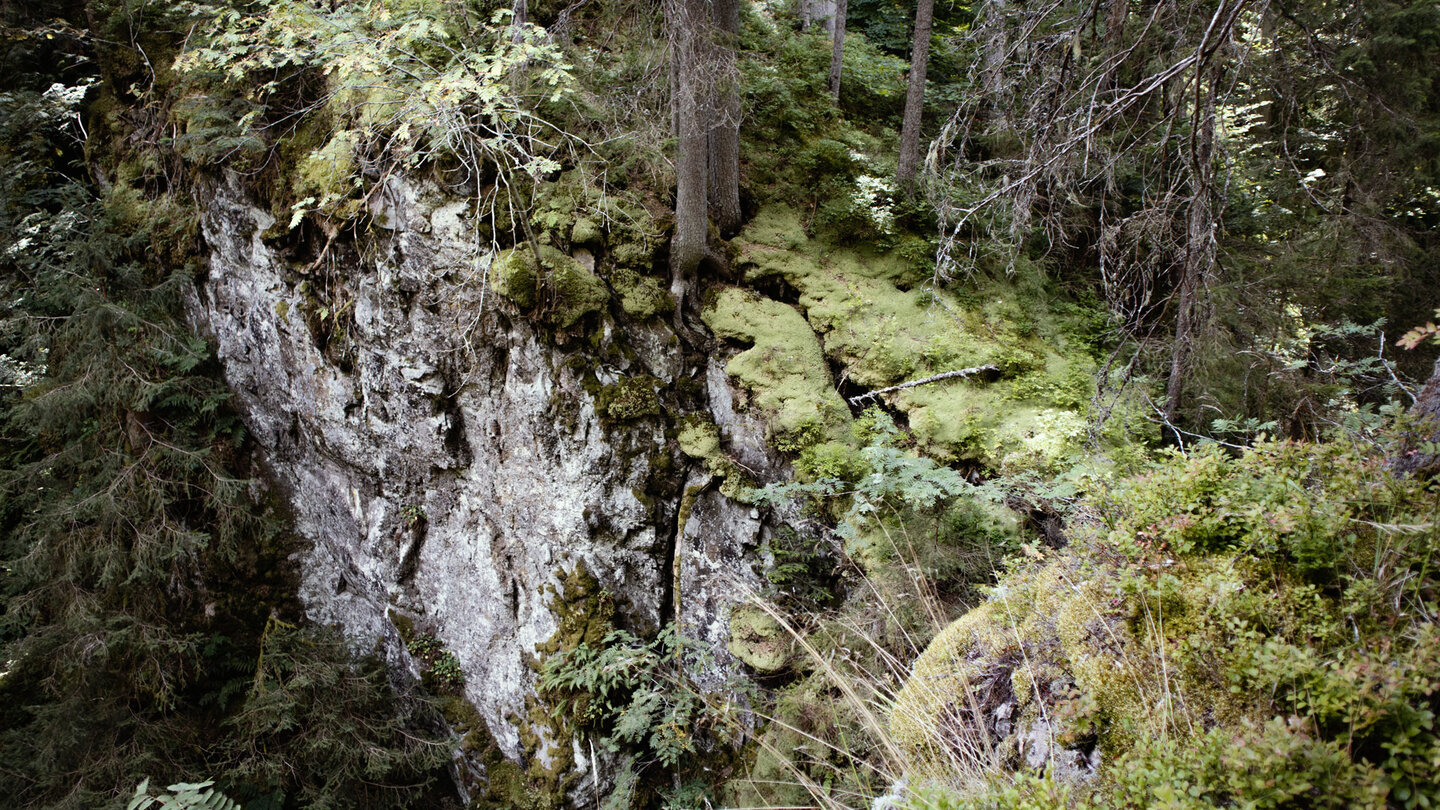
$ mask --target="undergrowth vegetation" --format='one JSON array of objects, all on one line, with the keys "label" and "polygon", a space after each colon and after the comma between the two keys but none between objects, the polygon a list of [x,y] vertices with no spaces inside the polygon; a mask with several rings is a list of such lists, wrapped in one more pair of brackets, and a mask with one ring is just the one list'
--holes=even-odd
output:
[{"label": "undergrowth vegetation", "polygon": [[97,187],[80,161],[83,130],[78,105],[93,84],[91,59],[74,41],[37,33],[69,73],[12,77],[0,102],[0,143],[8,165],[0,189],[1,338],[7,373],[0,388],[0,653],[0,781],[12,806],[99,807],[121,804],[147,774],[165,782],[210,774],[234,798],[333,807],[391,807],[417,799],[448,754],[431,710],[417,697],[398,693],[382,663],[353,649],[332,631],[300,626],[290,554],[296,543],[251,472],[247,439],[210,349],[183,321],[183,296],[195,271],[195,212],[179,197],[152,194],[142,179]]},{"label": "undergrowth vegetation", "polygon": [[[936,635],[916,661],[879,654],[890,646],[878,616],[897,616],[917,595],[943,611],[943,600],[887,585],[880,565],[866,578],[869,624],[836,639],[823,623],[794,631],[810,657],[809,674],[791,691],[805,709],[776,705],[780,731],[826,752],[818,757],[778,744],[750,775],[790,786],[755,789],[772,800],[854,808],[888,787],[897,806],[936,808],[1193,807],[1427,807],[1438,801],[1433,778],[1440,753],[1437,613],[1440,609],[1440,485],[1390,473],[1388,456],[1373,446],[1339,439],[1322,443],[1264,442],[1237,454],[1213,444],[1160,456],[1135,475],[1090,480],[1091,492],[1070,511],[1064,548],[1025,545],[1005,563],[986,597]],[[827,705],[828,719],[817,722],[816,706]]]}]

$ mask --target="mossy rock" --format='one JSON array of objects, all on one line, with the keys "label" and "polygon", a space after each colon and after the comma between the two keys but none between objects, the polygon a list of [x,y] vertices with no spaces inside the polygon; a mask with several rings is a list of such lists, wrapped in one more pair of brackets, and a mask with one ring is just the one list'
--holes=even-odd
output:
[{"label": "mossy rock", "polygon": [[649,376],[625,377],[614,384],[602,387],[597,398],[597,410],[610,419],[623,422],[636,420],[659,415],[661,411],[661,404],[656,391],[659,381]]},{"label": "mossy rock", "polygon": [[581,217],[575,221],[571,231],[570,241],[572,245],[597,246],[603,242],[603,233],[598,224],[590,217]]},{"label": "mossy rock", "polygon": [[588,313],[603,311],[609,300],[609,293],[603,281],[573,258],[554,247],[541,244],[538,261],[528,244],[500,252],[491,269],[490,278],[492,288],[524,310],[539,309],[542,320],[559,328],[570,328]]},{"label": "mossy rock", "polygon": [[668,289],[660,279],[644,275],[630,266],[621,266],[612,269],[606,276],[619,296],[622,309],[631,317],[642,320],[650,317],[671,313],[674,308],[674,301]]},{"label": "mossy rock", "polygon": [[603,587],[582,562],[567,572],[562,572],[559,586],[549,585],[544,589],[551,595],[550,608],[556,617],[558,626],[551,638],[537,646],[537,651],[544,654],[573,650],[583,644],[598,648],[606,637],[615,627],[616,607],[612,593]]},{"label": "mossy rock", "polygon": [[762,609],[753,605],[743,605],[735,608],[731,613],[729,621],[730,636],[726,648],[737,658],[760,674],[772,674],[787,668],[793,656],[793,640],[778,621]]},{"label": "mossy rock", "polygon": [[[1109,762],[1151,736],[1164,737],[1170,717],[1163,705],[1171,692],[1198,694],[1199,687],[1185,683],[1184,675],[1153,654],[1157,639],[1135,631],[1123,599],[1115,598],[1122,572],[1095,566],[1093,556],[1065,550],[1048,563],[1019,568],[1001,580],[990,599],[943,629],[916,661],[889,714],[889,728],[896,742],[910,759],[909,768],[920,778],[942,778],[953,766],[956,745],[973,745],[976,751],[992,748],[1002,760],[996,766],[1017,765],[1017,737],[1042,720],[1062,743],[1089,739]],[[1198,561],[1179,588],[1191,595],[1172,607],[1177,625],[1166,629],[1168,636],[1184,631],[1179,618],[1214,598],[1225,567],[1220,561]],[[1011,736],[993,737],[996,713],[1003,702]],[[1225,698],[1210,694],[1207,700],[1218,718],[1226,715]]]},{"label": "mossy rock", "polygon": [[794,295],[805,320],[822,341],[824,359],[841,367],[850,383],[872,390],[963,368],[994,366],[995,372],[912,388],[887,397],[905,415],[922,451],[941,459],[970,459],[1011,472],[1033,470],[1048,473],[1067,467],[1080,448],[1079,424],[1094,390],[1095,362],[1085,347],[1063,338],[1059,319],[1045,303],[1042,292],[1007,283],[989,283],[976,291],[917,288],[918,263],[912,250],[881,252],[843,247],[806,235],[798,213],[781,205],[763,208],[737,240],[739,264],[749,284]]},{"label": "mossy rock", "polygon": [[310,152],[300,160],[292,180],[292,194],[302,208],[315,207],[341,220],[358,214],[362,203],[356,196],[361,184],[356,156],[361,144],[362,133],[353,130],[341,130],[336,132],[320,147]]},{"label": "mossy rock", "polygon": [[728,780],[721,787],[719,806],[740,808],[781,807],[810,807],[816,800],[796,777],[797,764],[786,758],[787,754],[803,748],[812,741],[801,732],[785,727],[780,723],[771,723],[753,744],[753,762],[745,775]]},{"label": "mossy rock", "polygon": [[680,449],[686,456],[709,463],[722,456],[721,440],[718,428],[712,420],[700,415],[690,415],[682,422],[677,438]]},{"label": "mossy rock", "polygon": [[848,409],[834,388],[820,344],[805,318],[791,306],[739,288],[722,288],[704,309],[701,317],[717,336],[751,345],[727,362],[726,371],[750,392],[753,404],[770,423],[775,444],[782,449],[798,450],[843,429],[851,421]]}]

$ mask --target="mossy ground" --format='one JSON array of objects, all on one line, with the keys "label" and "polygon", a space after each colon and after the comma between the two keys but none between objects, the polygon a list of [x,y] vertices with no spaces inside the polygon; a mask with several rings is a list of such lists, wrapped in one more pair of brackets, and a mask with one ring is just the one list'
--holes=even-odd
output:
[{"label": "mossy ground", "polygon": [[1013,284],[991,282],[978,289],[931,288],[925,266],[904,250],[840,246],[824,238],[809,236],[798,211],[773,204],[761,210],[737,240],[739,265],[749,286],[794,297],[794,307],[750,290],[722,290],[706,310],[706,321],[719,336],[754,344],[726,369],[754,395],[776,427],[777,437],[807,436],[800,446],[835,435],[833,429],[844,422],[828,371],[834,366],[848,390],[874,390],[959,369],[994,366],[995,372],[915,387],[889,396],[888,403],[906,416],[921,450],[940,459],[970,459],[995,469],[1053,471],[1074,462],[1088,433],[1086,413],[1094,388],[1095,361],[1089,346],[1068,336],[1066,315],[1053,309],[1042,293]]},{"label": "mossy ground", "polygon": [[751,405],[765,416],[771,427],[772,439],[778,446],[797,449],[841,430],[851,418],[843,400],[835,390],[819,341],[802,315],[792,307],[742,288],[726,287],[719,290],[703,310],[704,321],[718,337],[749,345],[729,360],[725,369],[752,395]]}]

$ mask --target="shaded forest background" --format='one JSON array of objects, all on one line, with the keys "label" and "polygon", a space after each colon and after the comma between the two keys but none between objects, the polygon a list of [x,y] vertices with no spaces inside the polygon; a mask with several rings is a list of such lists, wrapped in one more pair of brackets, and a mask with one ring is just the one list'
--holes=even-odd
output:
[{"label": "shaded forest background", "polygon": [[[204,268],[197,191],[224,171],[239,171],[292,221],[283,238],[307,256],[364,237],[367,193],[394,172],[425,174],[497,211],[484,238],[498,250],[538,244],[532,212],[538,186],[563,171],[586,170],[665,224],[674,240],[663,254],[677,332],[704,346],[698,307],[710,285],[739,280],[725,246],[741,223],[776,203],[802,211],[804,228],[840,244],[879,245],[919,261],[936,289],[1006,291],[1008,308],[1064,311],[1099,362],[1088,408],[1097,428],[1117,409],[1141,407],[1157,438],[1117,457],[1122,473],[1145,471],[1152,449],[1217,442],[1235,455],[1266,439],[1343,442],[1374,462],[1415,440],[1393,424],[1431,376],[1435,344],[1398,349],[1400,335],[1440,315],[1440,7],[1432,2],[1058,0],[1042,3],[936,4],[920,104],[906,103],[916,11],[914,4],[848,0],[837,97],[831,94],[833,26],[787,4],[740,4],[717,25],[718,2],[530,2],[518,27],[510,4],[441,0],[359,3],[6,0],[0,104],[0,285],[0,599],[0,783],[17,807],[92,807],[124,804],[144,776],[163,782],[215,777],[244,806],[387,807],[452,801],[444,772],[454,746],[443,715],[444,684],[413,684],[301,616],[291,558],[298,546],[233,411],[212,350],[183,323],[182,295]],[[1387,621],[1316,643],[1338,670],[1372,658],[1403,673],[1433,668],[1431,549],[1419,542],[1396,552],[1397,567],[1418,572],[1377,605]],[[1432,681],[1356,689],[1389,696],[1366,756],[1394,758],[1366,795],[1383,806],[1424,806],[1426,767],[1437,768]],[[700,802],[699,749],[649,762],[638,804]],[[796,548],[793,612],[819,614],[843,601],[832,565]],[[944,560],[925,568],[927,586],[957,616],[996,569]],[[1033,510],[1063,523],[1076,496],[1035,470],[1011,483]],[[1302,584],[1339,605],[1349,581],[1379,581],[1345,567],[1372,547],[1361,544]],[[1398,525],[1434,498],[1420,483],[1394,499],[1354,519]],[[899,489],[882,493],[906,519],[937,524],[958,519]],[[913,177],[902,166],[906,119],[919,130]],[[1380,499],[1349,478],[1333,497],[1373,505]],[[830,525],[843,524],[848,506],[812,489]],[[1190,544],[1196,554],[1232,545],[1222,532]],[[909,451],[881,424],[864,441]],[[1330,746],[1344,722],[1311,735]],[[1208,493],[1195,493],[1194,512],[1216,508]],[[340,171],[306,160],[323,149]],[[1285,801],[1313,800],[1310,783]],[[1217,802],[1250,796],[1234,785]],[[1263,560],[1295,562],[1284,547]],[[735,164],[717,177],[718,153]]]}]

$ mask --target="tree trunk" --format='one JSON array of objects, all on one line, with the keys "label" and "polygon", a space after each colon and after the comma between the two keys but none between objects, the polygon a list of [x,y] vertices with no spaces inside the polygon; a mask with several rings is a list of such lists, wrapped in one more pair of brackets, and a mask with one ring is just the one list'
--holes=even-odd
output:
[{"label": "tree trunk", "polygon": [[817,23],[828,33],[833,33],[836,16],[836,0],[801,0],[799,7],[802,31],[809,31],[813,25]]},{"label": "tree trunk", "polygon": [[[1124,28],[1129,9],[1129,0],[1108,0],[1105,19],[1104,48],[1104,58],[1115,59],[1124,46]],[[1108,68],[1098,85],[1107,90],[1115,89],[1118,79],[1116,67],[1113,65]]]},{"label": "tree trunk", "polygon": [[833,102],[838,105],[839,101],[843,60],[843,48],[846,26],[846,17],[848,10],[848,0],[838,0],[835,15],[832,56],[829,77],[829,87]]},{"label": "tree trunk", "polygon": [[528,21],[528,0],[513,0],[512,9],[512,26],[511,41],[517,43],[523,39],[523,31],[524,27]]},{"label": "tree trunk", "polygon": [[990,128],[994,131],[1009,129],[1009,100],[1005,91],[1005,67],[1010,58],[1005,0],[996,0],[990,4],[985,24],[988,28],[983,40],[982,83],[991,113]]},{"label": "tree trunk", "polygon": [[1215,213],[1213,207],[1213,151],[1215,136],[1215,97],[1219,82],[1219,70],[1217,66],[1211,70],[1208,79],[1197,78],[1194,125],[1189,162],[1191,197],[1187,210],[1186,244],[1181,278],[1177,292],[1177,320],[1167,388],[1165,418],[1172,427],[1177,425],[1185,378],[1191,371],[1200,296],[1215,262]]},{"label": "tree trunk", "polygon": [[739,33],[739,0],[712,0],[711,6],[714,24],[713,53],[714,80],[711,84],[714,90],[713,115],[709,137],[709,199],[710,209],[720,233],[728,237],[738,232],[741,221],[739,194],[739,127],[741,111],[736,62],[736,51]]},{"label": "tree trunk", "polygon": [[709,13],[705,0],[665,0],[664,6],[674,62],[676,82],[672,90],[672,100],[678,129],[675,223],[670,252],[671,290],[676,302],[675,321],[680,327],[688,300],[695,284],[696,271],[705,254],[708,224],[707,217],[707,130],[703,106],[705,97],[700,74],[704,27],[708,27]]},{"label": "tree trunk", "polygon": [[911,65],[904,114],[896,176],[896,185],[907,197],[913,197],[915,179],[919,156],[920,130],[924,97],[925,79],[933,17],[934,0],[919,0],[917,7]]}]

